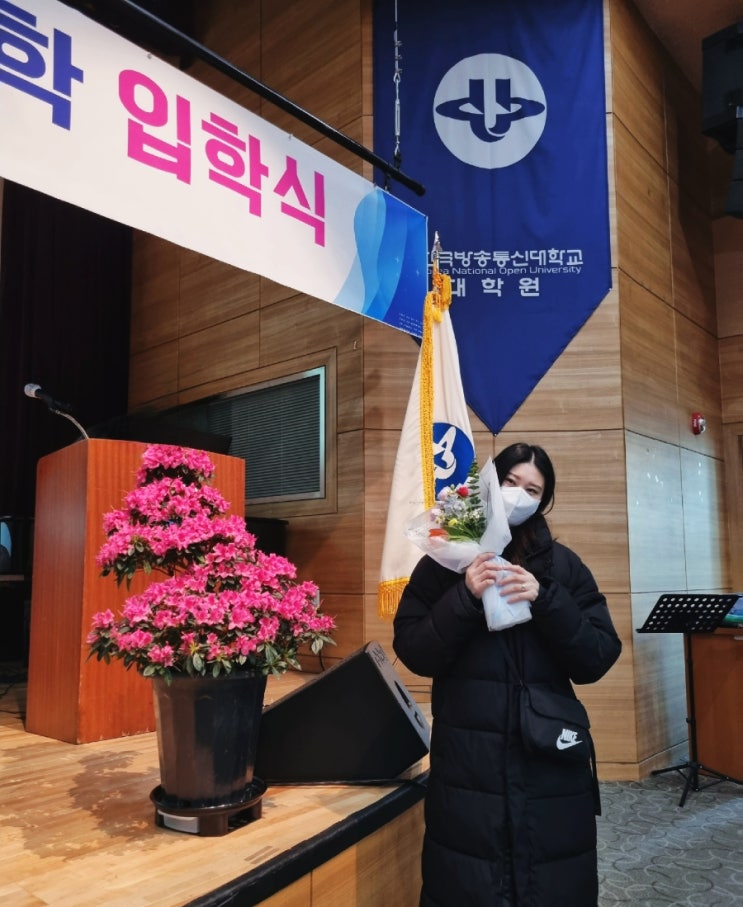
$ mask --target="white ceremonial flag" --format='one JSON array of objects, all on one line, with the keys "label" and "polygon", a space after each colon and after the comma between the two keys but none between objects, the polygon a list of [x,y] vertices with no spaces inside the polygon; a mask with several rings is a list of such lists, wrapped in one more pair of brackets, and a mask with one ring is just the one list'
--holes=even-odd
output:
[{"label": "white ceremonial flag", "polygon": [[439,273],[438,255],[434,255],[433,288],[427,295],[424,303],[422,344],[397,452],[391,490],[378,593],[378,610],[381,617],[394,617],[400,596],[422,551],[405,537],[405,527],[414,517],[433,506],[438,492],[446,485],[464,483],[474,459],[474,445],[461,379],[457,347],[450,316],[451,282],[449,275]]}]

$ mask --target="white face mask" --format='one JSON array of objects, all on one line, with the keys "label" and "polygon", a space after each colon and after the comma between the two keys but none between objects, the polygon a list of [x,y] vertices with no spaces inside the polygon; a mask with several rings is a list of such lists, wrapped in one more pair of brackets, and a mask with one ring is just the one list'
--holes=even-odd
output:
[{"label": "white face mask", "polygon": [[532,497],[521,486],[502,486],[501,490],[507,521],[510,526],[519,526],[536,513],[541,499]]}]

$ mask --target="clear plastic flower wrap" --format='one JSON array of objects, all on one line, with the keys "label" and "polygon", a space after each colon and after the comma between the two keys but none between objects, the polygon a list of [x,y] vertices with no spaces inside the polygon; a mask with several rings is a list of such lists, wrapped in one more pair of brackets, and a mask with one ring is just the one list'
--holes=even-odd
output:
[{"label": "clear plastic flower wrap", "polygon": [[[443,566],[456,572],[463,573],[476,556],[484,552],[494,552],[496,561],[502,564],[510,563],[501,556],[511,537],[500,491],[500,485],[493,460],[489,458],[479,474],[474,464],[464,484],[447,486],[439,493],[436,506],[422,513],[409,522],[405,530],[406,537],[426,554]],[[487,625],[491,631],[502,630],[532,619],[530,603],[525,600],[509,604],[501,593],[499,586],[494,584],[485,590],[482,599]]]}]

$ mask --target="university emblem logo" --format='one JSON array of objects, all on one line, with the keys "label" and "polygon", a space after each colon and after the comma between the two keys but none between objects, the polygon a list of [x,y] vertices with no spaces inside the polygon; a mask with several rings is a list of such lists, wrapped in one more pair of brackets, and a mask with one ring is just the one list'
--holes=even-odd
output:
[{"label": "university emblem logo", "polygon": [[433,442],[434,464],[435,492],[437,496],[441,489],[451,484],[463,484],[466,480],[474,458],[474,449],[471,439],[466,432],[456,426],[449,423],[436,422],[433,426]]},{"label": "university emblem logo", "polygon": [[479,54],[460,61],[447,72],[439,84],[434,99],[434,124],[440,139],[452,154],[465,163],[486,169],[507,167],[524,158],[535,146],[543,132],[547,114],[547,101],[539,81],[529,67],[517,59],[500,54]]}]

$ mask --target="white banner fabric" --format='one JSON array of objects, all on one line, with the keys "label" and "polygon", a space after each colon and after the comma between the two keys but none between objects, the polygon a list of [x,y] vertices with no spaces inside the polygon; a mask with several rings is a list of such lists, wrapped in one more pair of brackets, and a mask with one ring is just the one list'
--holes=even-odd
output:
[{"label": "white banner fabric", "polygon": [[56,0],[0,0],[0,176],[287,286],[415,334],[421,334],[420,302],[427,288],[426,217],[368,181],[142,49]]}]

